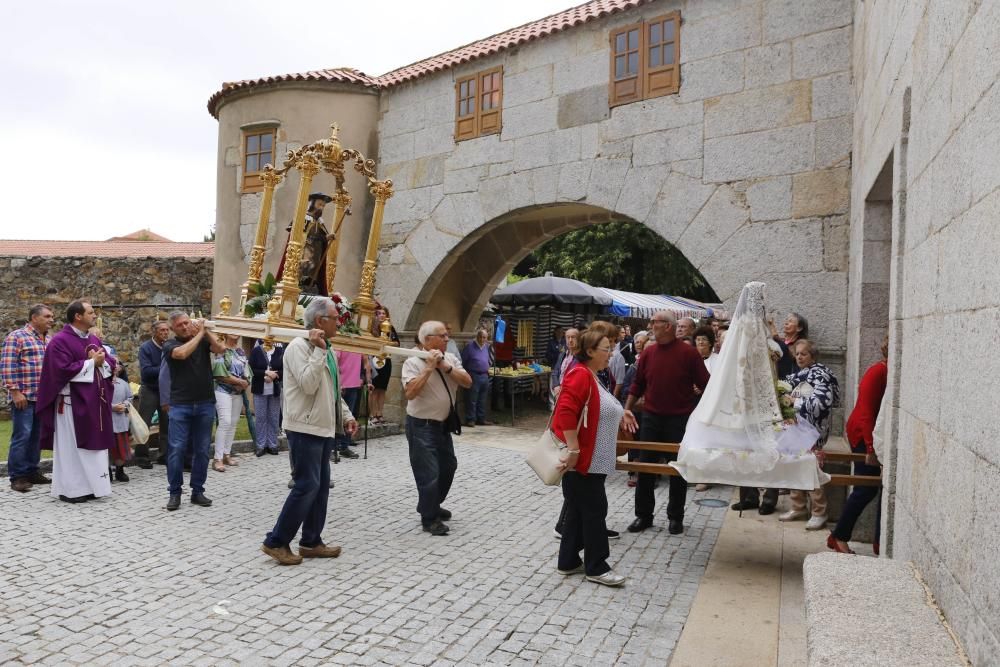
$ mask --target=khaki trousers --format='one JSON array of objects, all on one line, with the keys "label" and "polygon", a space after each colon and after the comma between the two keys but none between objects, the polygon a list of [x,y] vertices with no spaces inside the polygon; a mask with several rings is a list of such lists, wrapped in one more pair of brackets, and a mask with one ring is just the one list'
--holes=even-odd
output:
[{"label": "khaki trousers", "polygon": [[789,497],[793,511],[804,511],[807,507],[807,502],[806,498],[808,494],[812,502],[812,516],[826,516],[827,512],[827,501],[824,488],[821,487],[812,491],[790,490]]}]

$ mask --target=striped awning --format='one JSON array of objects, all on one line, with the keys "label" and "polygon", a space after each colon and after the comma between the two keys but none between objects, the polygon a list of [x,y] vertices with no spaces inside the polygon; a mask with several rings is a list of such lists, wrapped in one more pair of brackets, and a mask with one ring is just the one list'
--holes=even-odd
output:
[{"label": "striped awning", "polygon": [[708,316],[712,311],[707,307],[694,304],[679,298],[665,295],[652,295],[628,292],[604,288],[597,288],[605,293],[612,299],[611,314],[621,317],[643,318],[650,317],[656,312],[665,310],[670,311],[677,317],[687,317],[700,318]]}]

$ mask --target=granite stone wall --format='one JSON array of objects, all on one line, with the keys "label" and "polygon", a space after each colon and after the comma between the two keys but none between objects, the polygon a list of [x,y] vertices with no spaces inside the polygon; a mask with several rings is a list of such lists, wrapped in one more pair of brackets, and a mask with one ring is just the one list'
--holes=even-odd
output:
[{"label": "granite stone wall", "polygon": [[[397,189],[386,210],[376,294],[390,307],[397,326],[410,328],[431,317],[472,322],[509,266],[553,235],[612,218],[641,222],[680,249],[731,308],[747,280],[767,281],[771,307],[777,314],[794,309],[807,315],[825,358],[842,376],[845,344],[853,96],[851,83],[852,9],[850,0],[678,0],[656,2],[384,91],[380,101],[379,165]],[[681,44],[682,81],[679,94],[608,108],[609,30],[678,9],[682,13]],[[500,65],[504,67],[503,133],[459,142],[454,140],[455,78]]]},{"label": "granite stone wall", "polygon": [[[206,258],[164,258],[22,257],[0,256],[0,326],[0,336],[25,324],[30,306],[41,301],[53,307],[58,329],[63,326],[66,306],[75,298],[86,297],[95,305],[107,304],[101,311],[104,339],[115,347],[121,360],[127,364],[130,379],[138,381],[137,349],[150,335],[151,322],[179,305],[186,311],[209,313],[214,261]],[[7,399],[5,392],[1,392],[0,405],[5,407]]]},{"label": "granite stone wall", "polygon": [[[1000,4],[974,0],[855,0],[855,96],[851,226],[850,359],[863,361],[864,332],[875,309],[866,309],[866,289],[885,275],[889,284],[884,316],[890,335],[890,370],[885,481],[883,545],[893,557],[915,562],[975,665],[995,665],[1000,654],[1000,518],[993,505],[1000,492],[1000,425],[994,418],[1000,364],[996,352],[1000,329],[1000,237],[995,229],[1000,210],[1000,85]],[[871,243],[887,242],[891,249],[871,252]],[[852,367],[855,378],[863,363]]]}]

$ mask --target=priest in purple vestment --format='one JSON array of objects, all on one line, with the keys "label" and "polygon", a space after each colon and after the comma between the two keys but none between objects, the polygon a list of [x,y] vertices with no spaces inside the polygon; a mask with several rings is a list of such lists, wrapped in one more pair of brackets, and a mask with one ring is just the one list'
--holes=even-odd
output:
[{"label": "priest in purple vestment", "polygon": [[86,332],[96,324],[96,314],[90,303],[77,299],[68,306],[65,327],[52,337],[44,357],[35,411],[40,421],[40,447],[53,451],[52,495],[66,502],[76,503],[111,494],[110,478],[108,474],[108,452],[115,440],[110,406],[113,393],[113,369],[117,362],[106,351],[99,338]]}]

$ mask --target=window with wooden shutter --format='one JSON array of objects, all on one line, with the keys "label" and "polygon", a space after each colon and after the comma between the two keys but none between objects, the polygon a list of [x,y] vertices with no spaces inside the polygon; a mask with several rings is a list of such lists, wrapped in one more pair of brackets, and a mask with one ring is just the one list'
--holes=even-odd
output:
[{"label": "window with wooden shutter", "polygon": [[263,190],[263,183],[260,176],[267,164],[274,164],[275,136],[276,132],[274,128],[261,130],[245,131],[243,143],[243,175],[241,192],[246,193],[259,192]]},{"label": "window with wooden shutter", "polygon": [[610,96],[611,106],[623,104],[642,99],[640,71],[640,64],[642,24],[634,24],[620,29],[611,33],[611,85]]},{"label": "window with wooden shutter", "polygon": [[477,90],[478,76],[473,76],[456,81],[456,124],[455,135],[456,141],[472,138],[478,136],[477,116],[476,112],[477,104]]},{"label": "window with wooden shutter", "polygon": [[610,33],[610,78],[609,105],[612,107],[644,99],[675,93],[679,91],[679,45],[680,13],[673,13],[616,29]]},{"label": "window with wooden shutter", "polygon": [[675,13],[648,21],[645,25],[645,49],[644,98],[650,98],[679,92],[679,30],[680,16]]},{"label": "window with wooden shutter", "polygon": [[456,116],[455,137],[456,141],[474,138],[483,135],[499,133],[502,127],[503,71],[502,66],[456,80]]}]

